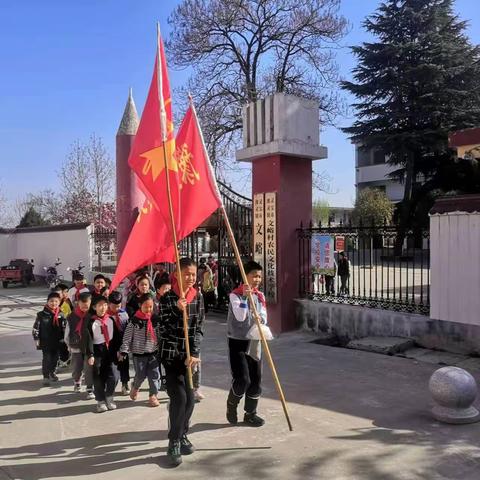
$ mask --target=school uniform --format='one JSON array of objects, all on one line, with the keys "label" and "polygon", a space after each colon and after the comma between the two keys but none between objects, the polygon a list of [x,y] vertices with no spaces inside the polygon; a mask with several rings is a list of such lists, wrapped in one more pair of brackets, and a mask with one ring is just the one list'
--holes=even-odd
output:
[{"label": "school uniform", "polygon": [[[179,441],[187,434],[195,403],[193,391],[188,385],[187,374],[187,369],[185,365],[186,354],[183,324],[183,314],[176,305],[179,299],[178,289],[175,285],[160,299],[159,306],[160,316],[158,325],[159,347],[159,355],[165,369],[167,393],[170,399],[169,410],[169,429],[168,436],[169,440],[174,442]],[[205,314],[202,293],[192,288],[187,292],[188,336],[191,356],[199,358],[200,354],[200,346],[203,336],[203,329]]]},{"label": "school uniform", "polygon": [[65,342],[69,349],[71,354],[72,377],[75,384],[79,385],[81,381],[82,371],[85,376],[86,390],[88,392],[93,390],[93,367],[88,364],[85,353],[87,340],[84,335],[85,325],[89,320],[89,312],[82,312],[78,307],[68,316],[64,336]]},{"label": "school uniform", "polygon": [[95,315],[91,316],[87,322],[85,322],[84,333],[87,339],[85,352],[87,358],[94,357],[93,374],[94,394],[97,402],[104,402],[113,397],[117,381],[116,368],[113,366],[118,362],[116,357],[121,341],[121,337],[113,319],[107,313],[102,319]]},{"label": "school uniform", "polygon": [[[261,392],[262,367],[261,362],[261,345],[259,341],[248,339],[248,333],[252,327],[256,325],[247,297],[243,296],[240,288],[233,291],[229,297],[229,306],[227,318],[227,332],[230,364],[232,377],[232,383],[227,402],[235,410],[241,399],[245,396],[244,408],[246,413],[252,415],[256,414],[257,407]],[[255,303],[255,307],[261,318],[262,324],[267,322],[267,314],[265,298],[261,292],[255,290],[252,296]]]},{"label": "school uniform", "polygon": [[37,344],[37,349],[42,350],[42,373],[44,379],[48,379],[55,375],[55,371],[59,356],[59,351],[63,342],[63,331],[65,320],[59,308],[53,311],[46,305],[43,310],[37,313],[36,319],[33,326],[32,333],[33,337]]},{"label": "school uniform", "polygon": [[[114,321],[121,337],[123,340],[124,333],[127,325],[129,321],[128,315],[125,310],[121,309],[116,313],[108,312]],[[123,360],[118,362],[117,365],[118,373],[119,371],[120,380],[123,385],[127,385],[130,379],[129,368],[129,357],[126,353]]]},{"label": "school uniform", "polygon": [[149,384],[149,397],[156,396],[159,390],[159,381],[160,377],[159,366],[157,355],[158,349],[158,344],[157,335],[155,331],[157,320],[156,315],[150,316],[144,315],[141,311],[137,311],[130,319],[126,326],[123,336],[123,341],[119,351],[124,355],[129,353],[132,357],[135,371],[135,376],[133,382],[133,389],[139,390],[146,377]]},{"label": "school uniform", "polygon": [[84,285],[80,288],[76,288],[78,287],[72,286],[68,291],[68,297],[73,307],[74,306],[75,307],[78,300],[81,293],[90,293],[90,292],[89,288],[85,285]]}]

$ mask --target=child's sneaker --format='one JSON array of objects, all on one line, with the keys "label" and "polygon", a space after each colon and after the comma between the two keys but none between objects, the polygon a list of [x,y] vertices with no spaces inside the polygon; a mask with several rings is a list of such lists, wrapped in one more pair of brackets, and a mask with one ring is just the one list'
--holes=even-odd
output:
[{"label": "child's sneaker", "polygon": [[170,466],[175,467],[179,466],[182,462],[181,451],[181,445],[180,441],[174,441],[170,440],[167,452],[167,458],[169,462]]},{"label": "child's sneaker", "polygon": [[51,373],[49,377],[51,381],[56,382],[60,381],[59,380],[58,376],[54,373]]},{"label": "child's sneaker", "polygon": [[158,407],[160,404],[156,396],[157,395],[150,395],[149,398],[149,402],[148,402],[150,407]]},{"label": "child's sneaker", "polygon": [[189,455],[194,453],[195,449],[193,445],[189,440],[186,434],[184,434],[181,439],[180,441],[181,447],[181,454],[184,455]]},{"label": "child's sneaker", "polygon": [[131,400],[136,401],[138,397],[138,391],[140,390],[132,386],[132,388],[130,392],[130,396]]},{"label": "child's sneaker", "polygon": [[96,409],[97,413],[102,413],[108,411],[108,408],[105,402],[99,401],[98,400]]},{"label": "child's sneaker", "polygon": [[106,405],[108,410],[115,410],[117,407],[115,403],[113,401],[113,397],[107,397],[106,400]]},{"label": "child's sneaker", "polygon": [[86,394],[86,398],[89,400],[96,398],[95,397],[94,393],[92,389],[87,389]]},{"label": "child's sneaker", "polygon": [[77,382],[75,382],[74,385],[74,392],[78,393],[79,392],[81,391],[81,383]]},{"label": "child's sneaker", "polygon": [[235,425],[238,423],[237,406],[236,404],[233,404],[227,401],[227,407],[226,416],[227,420],[230,424]]},{"label": "child's sneaker", "polygon": [[48,378],[44,378],[43,381],[43,386],[50,386],[50,379]]},{"label": "child's sneaker", "polygon": [[124,383],[123,385],[122,383],[122,389],[121,391],[123,396],[129,395],[130,393],[130,389],[128,383]]},{"label": "child's sneaker", "polygon": [[255,413],[245,413],[244,418],[244,423],[245,423],[250,426],[255,427],[260,427],[264,425],[265,421]]}]

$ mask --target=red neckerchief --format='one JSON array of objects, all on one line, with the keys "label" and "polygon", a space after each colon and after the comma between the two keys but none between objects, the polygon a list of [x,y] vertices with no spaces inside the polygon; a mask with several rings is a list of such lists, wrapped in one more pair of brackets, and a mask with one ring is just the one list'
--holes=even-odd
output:
[{"label": "red neckerchief", "polygon": [[84,284],[81,288],[79,288],[75,286],[76,289],[75,294],[75,300],[78,301],[79,297],[79,296],[81,293],[81,291],[85,288]]},{"label": "red neckerchief", "polygon": [[113,317],[118,330],[121,331],[121,321],[119,315],[119,311],[115,312],[117,313],[112,312],[110,309],[106,312],[112,317]]},{"label": "red neckerchief", "polygon": [[151,319],[152,314],[147,314],[143,313],[140,309],[135,313],[135,317],[142,320],[146,320],[147,322],[147,335],[150,335],[151,338],[155,343],[157,340],[153,326]]},{"label": "red neckerchief", "polygon": [[80,319],[75,329],[75,331],[81,338],[81,334],[83,326],[84,319],[88,311],[84,312],[77,306],[74,310],[75,315],[79,317]]},{"label": "red neckerchief", "polygon": [[[183,295],[180,294],[179,286],[178,281],[175,275],[171,274],[171,288],[179,298],[183,298]],[[189,304],[195,299],[197,295],[197,291],[194,287],[190,287],[184,296],[187,302],[187,304]]]},{"label": "red neckerchief", "polygon": [[[251,288],[251,292],[257,296],[262,306],[266,308],[266,300],[264,295],[261,291],[256,288]],[[239,286],[231,292],[235,294],[236,294],[240,296],[244,296],[243,290],[243,286]]]},{"label": "red neckerchief", "polygon": [[59,325],[59,320],[60,308],[58,307],[54,309],[50,308],[47,303],[45,306],[45,308],[53,314],[53,325],[58,327]]},{"label": "red neckerchief", "polygon": [[97,295],[102,295],[102,289],[98,290],[100,289],[95,288],[94,290],[94,294]]},{"label": "red neckerchief", "polygon": [[106,346],[108,348],[110,340],[107,323],[106,324],[107,321],[110,317],[108,313],[106,313],[103,317],[99,317],[98,315],[93,316],[94,320],[99,320],[101,325],[101,330],[102,334],[104,337]]}]

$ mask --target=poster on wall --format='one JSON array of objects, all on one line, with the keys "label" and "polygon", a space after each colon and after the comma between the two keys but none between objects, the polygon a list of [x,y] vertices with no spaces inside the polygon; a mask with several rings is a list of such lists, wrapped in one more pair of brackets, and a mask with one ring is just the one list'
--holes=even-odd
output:
[{"label": "poster on wall", "polygon": [[330,275],[335,275],[334,254],[334,238],[333,236],[315,233],[311,238],[311,270],[313,274]]},{"label": "poster on wall", "polygon": [[345,237],[343,236],[339,236],[335,237],[335,249],[338,253],[339,252],[345,251]]}]

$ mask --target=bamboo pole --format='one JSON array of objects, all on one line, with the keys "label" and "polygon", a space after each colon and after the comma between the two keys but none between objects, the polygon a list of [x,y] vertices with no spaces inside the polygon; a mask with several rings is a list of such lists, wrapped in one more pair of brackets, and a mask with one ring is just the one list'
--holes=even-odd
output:
[{"label": "bamboo pole", "polygon": [[[273,376],[274,382],[281,400],[282,406],[287,422],[290,431],[293,431],[293,427],[289,415],[285,398],[271,354],[269,347],[261,327],[261,320],[255,305],[251,291],[248,294],[248,298],[251,308],[260,336],[263,348]],[[221,209],[228,235],[234,251],[235,257],[241,273],[242,279],[244,284],[248,285],[248,281],[235,238],[224,206],[222,202]]]},{"label": "bamboo pole", "polygon": [[[199,126],[196,110],[193,101],[192,96],[189,94],[188,96],[199,130],[204,152],[208,162],[211,176],[216,188],[218,197],[221,202],[221,207],[220,207],[227,231],[244,284],[248,284],[248,280],[245,272],[236,240],[224,205],[217,187],[214,174],[211,167],[208,157],[208,153],[204,141],[202,132]],[[252,295],[250,291],[248,298],[252,311],[260,336],[262,345],[270,367],[274,381],[276,387],[279,395],[290,432],[294,430],[289,415],[285,398],[271,354],[269,347],[261,327],[261,320],[255,305]]]},{"label": "bamboo pole", "polygon": [[[174,216],[169,173],[166,144],[167,142],[167,126],[165,105],[163,99],[162,79],[160,47],[160,26],[157,22],[157,84],[160,106],[160,121],[162,137],[164,162],[164,167],[169,210],[170,224],[172,232],[174,246],[176,265],[176,273],[179,289],[180,299],[185,300],[183,285],[183,281],[180,266],[180,260],[175,220]],[[190,364],[191,359],[188,329],[188,317],[187,310],[183,309],[182,311],[186,358],[187,382],[190,389],[193,389],[193,381],[192,372]]]},{"label": "bamboo pole", "polygon": [[[167,155],[165,141],[163,145],[164,154],[165,170],[167,193],[168,198],[170,222],[172,231],[175,252],[176,266],[176,275],[179,287],[180,298],[185,300],[182,275],[180,265],[180,259],[177,240],[177,236],[174,216],[169,175],[167,164]],[[187,309],[182,309],[183,322],[183,326],[185,341],[188,386],[193,390],[193,380],[190,362],[191,357],[190,350],[188,330],[188,320]]]}]

